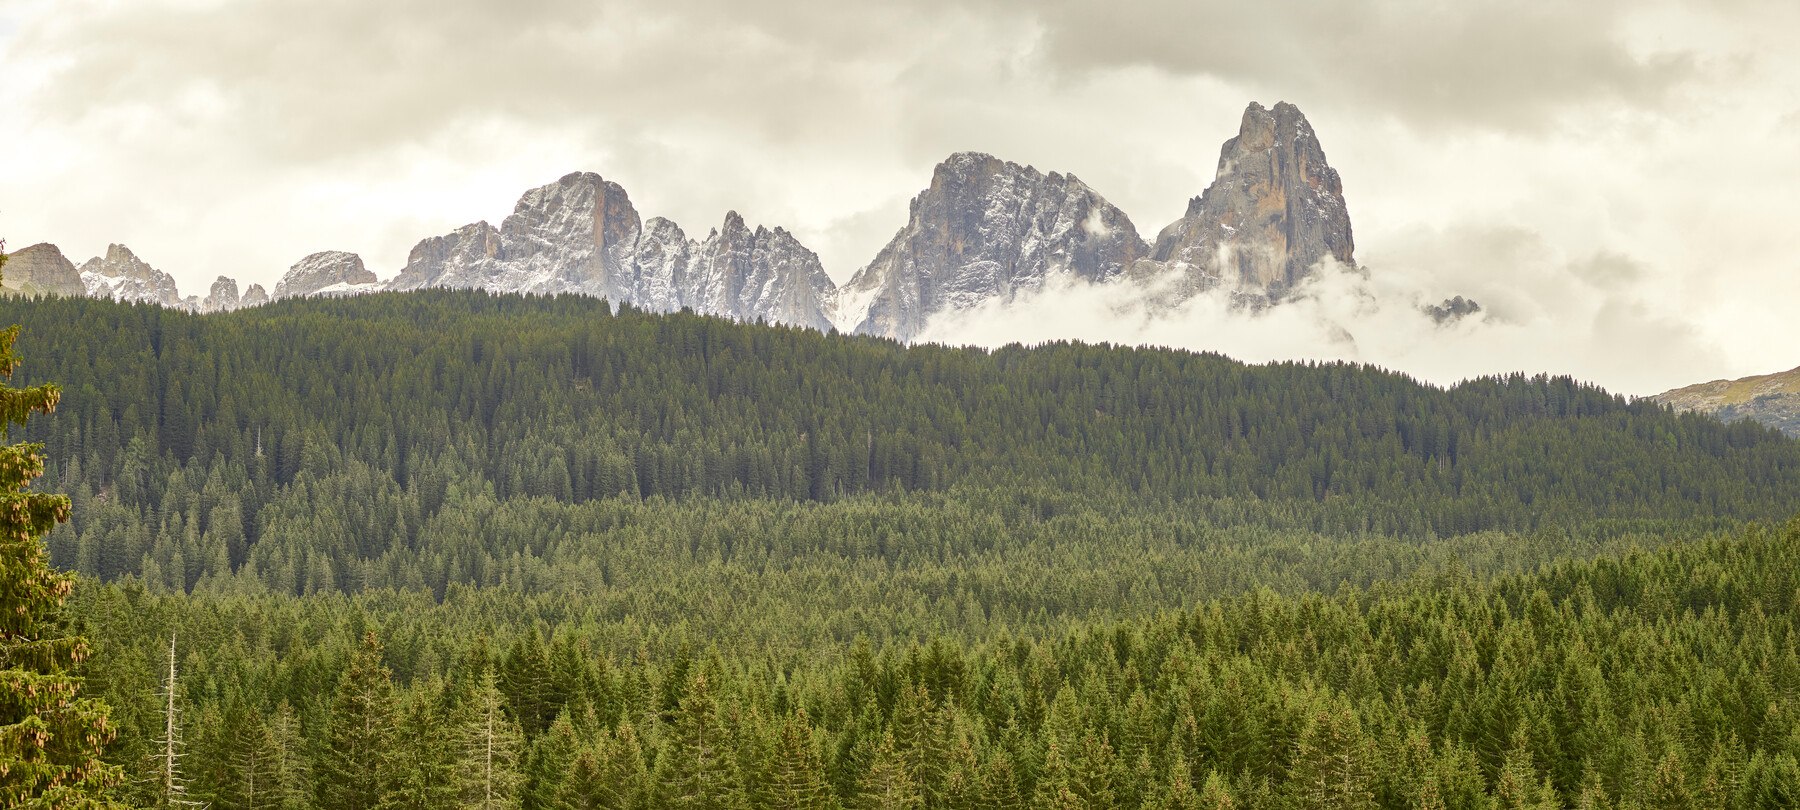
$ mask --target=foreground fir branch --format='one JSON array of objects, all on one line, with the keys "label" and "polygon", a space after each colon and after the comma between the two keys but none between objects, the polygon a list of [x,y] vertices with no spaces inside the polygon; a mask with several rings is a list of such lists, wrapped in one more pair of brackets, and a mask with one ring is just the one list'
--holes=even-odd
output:
[{"label": "foreground fir branch", "polygon": [[[80,696],[81,681],[71,673],[88,655],[85,641],[63,633],[58,612],[72,588],[72,578],[51,568],[39,539],[69,517],[70,501],[64,497],[23,491],[43,470],[42,445],[25,443],[0,447],[0,807],[84,808],[108,806],[104,790],[119,779],[119,769],[101,762],[101,748],[114,737],[104,704]],[[49,384],[21,389],[0,386],[0,438],[33,415],[53,412],[60,398],[58,387]],[[10,377],[20,364],[12,350],[20,327],[0,330],[0,376]],[[0,243],[0,266],[4,265],[4,250]]]}]

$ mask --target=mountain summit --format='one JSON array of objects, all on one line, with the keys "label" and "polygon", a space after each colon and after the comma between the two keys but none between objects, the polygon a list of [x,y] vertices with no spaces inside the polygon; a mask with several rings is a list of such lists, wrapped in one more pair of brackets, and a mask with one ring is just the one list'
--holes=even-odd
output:
[{"label": "mountain summit", "polygon": [[1159,232],[1150,271],[1179,274],[1181,291],[1190,294],[1221,286],[1276,301],[1326,260],[1353,267],[1353,237],[1339,175],[1328,163],[1309,122],[1296,106],[1283,102],[1268,110],[1252,102],[1244,113],[1238,135],[1223,144],[1214,182],[1200,195],[1191,199],[1185,215]]},{"label": "mountain summit", "polygon": [[977,152],[956,153],[935,168],[930,186],[911,201],[909,221],[880,253],[838,292],[835,322],[843,330],[909,340],[918,335],[930,317],[942,311],[966,309],[993,299],[1010,302],[1017,294],[1038,289],[1055,276],[1069,276],[1096,283],[1118,278],[1133,262],[1150,251],[1126,215],[1073,175],[1049,174]]}]

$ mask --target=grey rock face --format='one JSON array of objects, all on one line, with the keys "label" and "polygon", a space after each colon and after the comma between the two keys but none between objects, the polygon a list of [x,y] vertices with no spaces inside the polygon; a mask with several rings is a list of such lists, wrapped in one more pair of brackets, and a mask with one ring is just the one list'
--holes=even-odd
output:
[{"label": "grey rock face", "polygon": [[341,251],[325,251],[309,255],[292,266],[277,284],[272,297],[274,301],[292,297],[352,295],[379,289],[379,281],[374,273],[366,269],[362,260],[357,254]]},{"label": "grey rock face", "polygon": [[181,298],[175,280],[166,273],[157,270],[137,257],[123,245],[111,244],[104,256],[91,259],[82,265],[79,272],[88,297],[109,298],[123,302],[156,304],[168,308],[198,311],[199,303],[196,297]]},{"label": "grey rock face", "polygon": [[1214,183],[1200,196],[1192,199],[1184,216],[1158,233],[1152,262],[1133,267],[1134,278],[1175,273],[1174,293],[1181,298],[1222,284],[1243,294],[1278,300],[1326,258],[1353,267],[1353,239],[1339,175],[1329,165],[1310,124],[1296,106],[1283,102],[1268,110],[1253,102],[1243,116],[1239,134],[1223,144]]},{"label": "grey rock face", "polygon": [[1421,306],[1421,310],[1439,325],[1446,325],[1453,324],[1462,319],[1480,312],[1482,307],[1475,301],[1459,295],[1446,299],[1441,304]]},{"label": "grey rock face", "polygon": [[266,305],[270,300],[268,293],[260,284],[252,284],[244,293],[239,302],[238,309]]},{"label": "grey rock face", "polygon": [[703,313],[728,314],[746,320],[759,320],[811,327],[823,331],[831,326],[825,315],[825,300],[835,288],[815,255],[782,228],[749,230],[736,211],[728,212],[723,227],[710,233],[705,241],[688,249],[689,261],[677,284],[683,304]]},{"label": "grey rock face", "polygon": [[426,287],[475,287],[482,281],[481,264],[492,260],[499,251],[499,231],[484,221],[465,226],[447,235],[425,239],[412,249],[406,267],[399,276],[389,282],[388,288],[394,290],[411,290]]},{"label": "grey rock face", "polygon": [[656,311],[672,311],[687,307],[706,314],[826,328],[824,300],[833,286],[814,255],[783,229],[750,231],[735,211],[703,242],[691,241],[675,223],[658,217],[643,222],[623,188],[592,173],[572,173],[548,185],[526,192],[498,230],[482,221],[419,243],[409,255],[407,266],[387,288],[402,291],[428,287],[479,288],[497,292],[584,293]]},{"label": "grey rock face", "polygon": [[930,187],[912,200],[909,222],[876,257],[837,292],[835,322],[840,330],[912,340],[932,316],[944,311],[967,309],[991,300],[1010,301],[1018,294],[1040,288],[1058,276],[1102,283],[1119,277],[1150,250],[1126,215],[1073,175],[1049,174],[979,153],[957,153],[936,167]]},{"label": "grey rock face", "polygon": [[76,266],[65,257],[57,246],[47,243],[39,243],[9,254],[3,270],[0,270],[0,283],[4,288],[21,292],[27,295],[39,295],[78,296],[86,294],[86,288]]},{"label": "grey rock face", "polygon": [[208,296],[201,303],[201,312],[206,313],[231,311],[239,308],[241,301],[237,282],[233,279],[220,275],[211,286]]}]

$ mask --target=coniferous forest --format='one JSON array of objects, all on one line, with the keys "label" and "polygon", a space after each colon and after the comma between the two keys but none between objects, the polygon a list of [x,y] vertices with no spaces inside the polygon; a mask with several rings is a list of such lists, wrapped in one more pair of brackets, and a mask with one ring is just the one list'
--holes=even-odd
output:
[{"label": "coniferous forest", "polygon": [[1800,522],[1800,443],[1752,423],[1725,424],[1563,379],[1516,375],[1439,388],[1364,365],[1300,363],[1249,366],[1218,355],[1099,345],[956,349],[612,307],[598,299],[428,291],[304,300],[207,317],[88,299],[0,300],[0,324],[21,324],[15,385],[59,384],[60,406],[13,429],[10,440],[42,443],[45,471],[31,489],[70,497],[70,519],[45,537],[50,563],[77,576],[61,627],[87,639],[82,694],[112,707],[104,756],[126,805],[238,808],[1272,808],[1783,808],[1800,806]]}]

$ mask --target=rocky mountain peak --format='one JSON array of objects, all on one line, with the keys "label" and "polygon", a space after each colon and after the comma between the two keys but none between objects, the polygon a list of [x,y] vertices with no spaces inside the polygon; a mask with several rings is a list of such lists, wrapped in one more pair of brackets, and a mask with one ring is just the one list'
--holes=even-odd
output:
[{"label": "rocky mountain peak", "polygon": [[1245,110],[1238,134],[1222,145],[1215,180],[1201,196],[1191,199],[1185,216],[1158,234],[1152,271],[1177,274],[1184,295],[1223,285],[1246,295],[1278,300],[1326,260],[1353,267],[1353,240],[1340,177],[1329,165],[1310,123],[1296,106],[1282,101],[1269,110],[1254,102]]},{"label": "rocky mountain peak", "polygon": [[238,285],[236,280],[225,276],[218,276],[211,286],[207,297],[202,300],[201,309],[202,313],[223,312],[238,309],[241,304],[241,299]]},{"label": "rocky mountain peak", "polygon": [[109,278],[131,278],[141,280],[152,280],[159,272],[140,259],[125,245],[113,243],[109,245],[103,257],[96,257],[83,264],[83,271],[91,271]]},{"label": "rocky mountain peak", "polygon": [[377,290],[379,283],[375,274],[366,268],[359,255],[343,251],[324,251],[308,255],[290,268],[276,285],[272,298],[276,300],[319,295],[348,295]]},{"label": "rocky mountain peak", "polygon": [[110,298],[124,302],[155,304],[170,308],[197,310],[200,306],[197,298],[181,298],[174,277],[156,269],[138,257],[125,245],[111,243],[103,257],[92,258],[81,266],[79,273],[88,296],[99,298]]},{"label": "rocky mountain peak", "polygon": [[837,293],[835,321],[838,329],[911,340],[919,335],[931,318],[945,311],[966,310],[991,300],[1009,301],[1060,276],[1101,282],[1117,277],[1150,250],[1126,215],[1073,175],[1049,174],[979,152],[958,152],[935,167],[930,186],[911,201],[909,222],[880,253]]},{"label": "rocky mountain peak", "polygon": [[54,244],[40,243],[26,247],[8,255],[0,282],[5,288],[29,295],[79,296],[85,294],[86,288],[75,265]]}]

